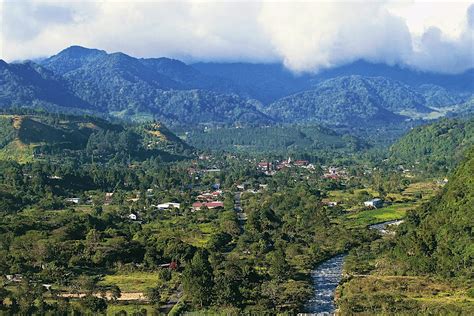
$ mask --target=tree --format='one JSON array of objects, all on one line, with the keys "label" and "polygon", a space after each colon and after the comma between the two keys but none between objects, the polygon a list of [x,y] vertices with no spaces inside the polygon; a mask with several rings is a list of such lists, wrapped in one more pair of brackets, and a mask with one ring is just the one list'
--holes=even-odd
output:
[{"label": "tree", "polygon": [[107,303],[105,299],[93,296],[94,295],[87,295],[81,299],[81,304],[84,308],[89,310],[95,313],[99,313],[104,312],[107,308]]},{"label": "tree", "polygon": [[121,297],[121,290],[118,286],[114,284],[110,288],[111,299],[114,301]]},{"label": "tree", "polygon": [[269,254],[270,262],[269,272],[272,278],[280,282],[287,279],[291,272],[291,268],[287,262],[283,250],[278,249]]},{"label": "tree", "polygon": [[222,305],[235,306],[239,306],[242,302],[243,297],[240,291],[240,286],[242,282],[243,276],[242,270],[236,264],[230,263],[226,263],[223,270],[220,270],[217,274],[215,278],[215,282],[214,291],[217,304]]},{"label": "tree", "polygon": [[158,305],[159,304],[161,299],[160,288],[157,286],[151,288],[147,288],[145,295],[151,304],[156,305]]},{"label": "tree", "polygon": [[207,250],[198,250],[192,259],[187,265],[183,273],[183,287],[186,295],[194,305],[201,307],[208,306],[211,301],[212,289],[213,285],[212,268],[209,262]]}]

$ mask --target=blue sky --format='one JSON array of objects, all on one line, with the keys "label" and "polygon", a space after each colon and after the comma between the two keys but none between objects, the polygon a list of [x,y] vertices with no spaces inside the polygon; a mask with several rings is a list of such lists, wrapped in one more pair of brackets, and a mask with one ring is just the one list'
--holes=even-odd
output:
[{"label": "blue sky", "polygon": [[461,72],[474,66],[474,6],[471,1],[449,2],[443,1],[256,1],[127,1],[103,0],[99,1],[59,0],[1,0],[0,12],[2,19],[0,57],[8,61],[49,56],[72,44],[104,49],[110,52],[121,51],[137,57],[153,57],[166,56],[191,61],[226,61],[281,62],[294,72],[314,72],[360,59],[391,64],[407,65],[418,69],[439,72]]}]

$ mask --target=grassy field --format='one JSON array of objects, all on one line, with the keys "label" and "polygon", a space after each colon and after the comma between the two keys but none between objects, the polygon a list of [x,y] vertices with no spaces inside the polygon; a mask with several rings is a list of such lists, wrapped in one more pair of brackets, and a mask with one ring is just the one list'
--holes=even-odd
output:
[{"label": "grassy field", "polygon": [[337,303],[342,314],[350,314],[363,311],[370,314],[431,315],[474,315],[474,298],[467,295],[467,289],[457,287],[426,277],[400,276],[389,276],[373,275],[371,276],[355,277],[348,281],[338,288],[337,298]]},{"label": "grassy field", "polygon": [[162,283],[159,278],[157,273],[149,272],[130,272],[130,273],[107,275],[105,276],[103,281],[99,282],[102,284],[116,284],[120,288],[122,292],[144,292],[148,288],[155,287],[157,284]]},{"label": "grassy field", "polygon": [[22,143],[18,140],[14,140],[8,144],[0,150],[0,160],[14,160],[20,163],[27,163],[33,161],[33,152],[35,145],[27,145]]},{"label": "grassy field", "polygon": [[128,315],[132,315],[143,310],[147,310],[147,315],[153,315],[154,310],[153,306],[140,304],[109,304],[107,308],[107,315],[113,316],[117,314],[117,313],[121,311],[125,311]]},{"label": "grassy field", "polygon": [[378,209],[366,210],[355,212],[347,215],[345,219],[347,225],[351,227],[364,226],[380,222],[395,220],[404,218],[408,210],[415,208],[417,204],[413,203],[399,203]]}]

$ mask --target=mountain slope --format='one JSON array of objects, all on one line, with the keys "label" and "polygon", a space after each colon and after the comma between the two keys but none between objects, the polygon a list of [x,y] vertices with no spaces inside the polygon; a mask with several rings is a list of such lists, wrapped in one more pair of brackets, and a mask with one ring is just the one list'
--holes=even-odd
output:
[{"label": "mountain slope", "polygon": [[337,124],[359,125],[366,124],[365,120],[369,120],[373,123],[400,121],[404,119],[401,115],[405,113],[428,113],[433,111],[425,106],[424,97],[403,84],[378,77],[374,78],[357,76],[348,76],[327,80],[317,85],[315,89],[299,93],[282,99],[265,107],[266,113],[282,120],[294,122],[301,121],[310,121]]},{"label": "mountain slope", "polygon": [[292,73],[281,64],[260,64],[238,63],[196,63],[191,66],[203,73],[211,76],[224,78],[229,80],[237,85],[251,97],[256,99],[266,104],[274,101],[278,99],[310,88],[311,84],[309,75],[296,75]]},{"label": "mountain slope", "polygon": [[55,75],[51,72],[42,67],[30,62],[19,64],[8,64],[0,59],[0,107],[21,107],[31,105],[53,108],[58,107],[63,107],[71,109],[92,109],[91,105],[79,98],[70,91],[62,80],[62,78]]},{"label": "mountain slope", "polygon": [[107,54],[105,51],[101,50],[94,49],[90,49],[79,46],[72,46],[65,49],[56,55],[50,57],[39,62],[43,66],[48,69],[57,74],[62,75],[70,71],[72,71],[83,66],[88,63],[98,58]]},{"label": "mountain slope", "polygon": [[415,128],[402,138],[390,148],[390,159],[397,163],[411,165],[417,165],[417,168],[432,171],[445,171],[453,167],[462,159],[466,149],[474,144],[474,119],[467,120],[445,119],[429,125],[421,126]]},{"label": "mountain slope", "polygon": [[472,277],[474,262],[474,253],[473,249],[474,239],[472,232],[474,225],[474,146],[466,152],[466,158],[460,165],[449,179],[449,181],[441,195],[409,215],[406,222],[399,230],[393,253],[400,268],[415,274],[432,274],[442,276],[446,278],[461,277]]},{"label": "mountain slope", "polygon": [[[255,108],[255,102],[249,101],[234,94],[225,94],[203,89],[191,90],[191,88],[213,86],[212,81],[216,86],[219,80],[209,81],[207,77],[181,62],[168,59],[137,59],[121,53],[108,54],[101,51],[91,50],[83,48],[74,47],[65,50],[57,55],[45,60],[42,64],[51,69],[70,70],[62,73],[69,89],[82,99],[95,106],[96,110],[102,113],[107,113],[126,118],[140,117],[155,118],[166,123],[176,125],[210,123],[235,124],[246,124],[267,123],[272,120]],[[76,62],[72,63],[74,67],[67,63],[71,54],[78,57]],[[216,90],[226,90],[225,80]]]},{"label": "mountain slope", "polygon": [[163,58],[148,58],[140,59],[140,62],[157,73],[168,77],[181,85],[182,89],[200,89],[209,90],[222,93],[236,93],[242,96],[246,94],[244,90],[230,80],[220,77],[207,75],[202,73],[196,69],[178,60],[166,58],[162,57]]},{"label": "mountain slope", "polygon": [[[266,104],[273,102],[280,98],[299,92],[313,88],[323,81],[339,77],[357,75],[365,77],[382,77],[392,80],[401,82],[415,89],[424,84],[436,85],[455,95],[467,93],[472,95],[474,91],[474,70],[470,70],[460,74],[441,74],[422,72],[405,67],[393,66],[362,61],[358,61],[330,69],[324,69],[315,74],[294,75],[279,64],[223,63],[197,63],[191,65],[202,73],[229,79],[243,87],[247,87],[248,93],[254,98]],[[437,99],[433,105],[440,102]]]}]

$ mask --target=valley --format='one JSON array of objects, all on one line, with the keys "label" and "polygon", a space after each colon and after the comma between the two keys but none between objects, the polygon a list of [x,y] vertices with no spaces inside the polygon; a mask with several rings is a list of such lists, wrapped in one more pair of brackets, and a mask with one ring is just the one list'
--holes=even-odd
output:
[{"label": "valley", "polygon": [[[297,313],[305,311],[313,294],[311,271],[321,263],[336,256],[349,253],[344,265],[344,277],[336,295],[337,308],[347,309],[346,304],[360,298],[350,296],[355,282],[364,280],[361,275],[374,278],[371,261],[391,239],[379,235],[370,225],[400,219],[411,223],[414,214],[456,184],[456,174],[467,175],[461,171],[449,176],[456,164],[444,164],[444,168],[434,168],[431,161],[414,161],[418,149],[403,144],[413,142],[422,144],[449,161],[462,158],[470,146],[468,142],[473,136],[469,121],[457,120],[443,121],[414,129],[389,148],[319,126],[261,127],[182,132],[183,140],[159,122],[137,123],[112,121],[86,116],[48,114],[30,111],[5,113],[1,116],[3,140],[0,183],[2,217],[0,224],[3,310],[17,312],[47,312],[86,311],[113,315],[122,313],[190,313],[237,314],[243,312]],[[446,127],[452,135],[445,143],[413,140],[446,133]],[[453,283],[449,286],[456,292],[465,293],[470,285]],[[461,298],[450,303],[462,311],[468,310]],[[363,254],[370,245],[377,245],[376,251]],[[430,280],[442,288],[444,283]],[[26,298],[24,292],[37,293]],[[428,299],[423,293],[420,299]]]},{"label": "valley", "polygon": [[293,314],[325,312],[342,314],[472,314],[472,268],[473,168],[474,125],[472,116],[474,91],[472,69],[459,74],[439,74],[361,61],[310,73],[293,74],[280,64],[224,63],[187,63],[171,58],[136,58],[123,53],[73,46],[40,60],[0,64],[0,314],[210,315]]}]

